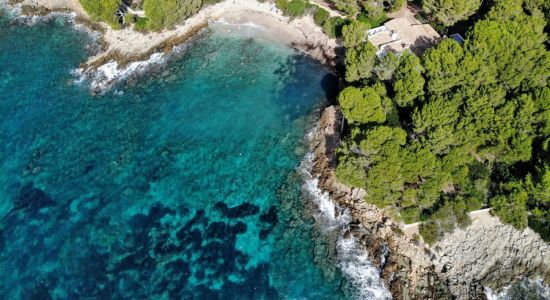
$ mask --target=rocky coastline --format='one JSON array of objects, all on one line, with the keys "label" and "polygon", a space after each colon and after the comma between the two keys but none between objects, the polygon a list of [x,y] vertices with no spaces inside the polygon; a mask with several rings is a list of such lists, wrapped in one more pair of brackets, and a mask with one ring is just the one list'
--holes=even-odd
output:
[{"label": "rocky coastline", "polygon": [[[310,15],[295,19],[286,18],[273,4],[256,2],[256,0],[240,0],[236,1],[228,0],[202,8],[198,13],[174,28],[164,30],[160,32],[138,32],[130,28],[114,30],[105,24],[92,21],[77,0],[0,0],[10,9],[16,12],[20,17],[47,17],[60,14],[65,14],[71,17],[75,24],[83,25],[99,37],[94,42],[98,51],[86,61],[81,64],[77,74],[92,80],[91,89],[94,94],[107,89],[119,80],[117,74],[128,73],[131,64],[147,65],[158,54],[169,54],[213,23],[220,21],[238,29],[252,23],[263,29],[258,31],[258,37],[276,40],[293,48],[332,68],[343,59],[342,50],[337,41],[326,36],[314,22]],[[105,80],[98,72],[101,68],[110,63],[116,64],[112,70],[116,74]]]},{"label": "rocky coastline", "polygon": [[501,224],[496,217],[488,224],[478,224],[474,223],[465,229],[458,229],[434,245],[430,246],[420,241],[412,239],[403,233],[403,224],[395,222],[381,210],[362,201],[366,191],[359,189],[351,189],[339,183],[334,174],[335,151],[339,143],[343,119],[340,109],[336,106],[328,106],[320,117],[318,129],[311,144],[315,157],[313,163],[313,171],[319,179],[319,187],[330,194],[331,198],[340,206],[351,211],[352,222],[347,234],[353,235],[367,252],[372,263],[378,267],[381,276],[394,299],[487,299],[486,289],[499,290],[519,278],[540,278],[547,286],[550,282],[550,246],[530,229],[519,231],[508,225]]},{"label": "rocky coastline", "polygon": [[[402,224],[394,222],[385,212],[362,201],[366,191],[359,189],[351,189],[339,183],[334,175],[335,151],[339,143],[343,118],[338,106],[329,106],[324,110],[319,121],[319,126],[312,143],[314,155],[313,171],[319,179],[319,187],[330,194],[331,198],[340,206],[349,210],[353,220],[347,234],[353,235],[368,254],[371,262],[377,266],[386,285],[394,299],[486,299],[485,288],[498,290],[520,277],[541,278],[546,285],[550,285],[550,246],[540,239],[538,235],[529,229],[520,232],[507,225],[502,224],[496,218],[489,224],[473,224],[465,229],[458,229],[441,241],[431,247],[404,234]],[[80,68],[93,70],[111,61],[117,62],[120,67],[148,59],[154,53],[166,53],[189,39],[208,26],[208,21],[203,20],[184,32],[163,40],[142,53],[126,53],[110,48],[110,43],[105,39],[106,33],[105,28],[91,21],[84,15],[77,13],[75,21],[101,34],[100,42],[102,54],[83,64]],[[342,56],[334,41],[321,43],[313,42],[315,37],[289,41],[289,46],[306,53],[325,64],[334,67]],[[35,0],[33,5],[25,4],[21,6],[21,14],[29,16],[47,16],[53,13],[70,13],[73,9],[65,7],[50,7],[34,3],[47,0]],[[12,0],[9,5],[22,5],[22,0]]]}]

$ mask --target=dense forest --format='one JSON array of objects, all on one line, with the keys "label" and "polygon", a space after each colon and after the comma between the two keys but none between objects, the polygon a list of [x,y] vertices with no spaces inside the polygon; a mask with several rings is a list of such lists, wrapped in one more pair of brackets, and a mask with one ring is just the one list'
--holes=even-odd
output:
[{"label": "dense forest", "polygon": [[[484,12],[476,11],[480,6],[479,0],[424,0],[423,6],[431,20],[446,27],[476,14],[468,29],[464,46],[449,38],[444,39],[420,57],[408,51],[400,54],[388,53],[379,58],[367,38],[368,23],[354,20],[342,28],[346,56],[345,77],[347,82],[338,99],[347,122],[346,134],[339,149],[336,173],[340,181],[350,186],[366,188],[366,201],[386,210],[394,217],[408,223],[423,221],[421,233],[425,241],[431,243],[457,226],[466,226],[470,222],[467,212],[489,206],[502,221],[521,229],[530,226],[548,240],[550,232],[550,89],[547,82],[550,72],[550,55],[547,48],[547,30],[550,2],[542,0],[502,0],[490,2]],[[365,12],[365,2],[339,1],[341,9],[356,15]]]},{"label": "dense forest", "polygon": [[[398,10],[405,4],[405,0],[380,1],[336,0],[329,2],[347,18],[331,17],[327,11],[305,0],[275,0],[275,5],[286,15],[292,18],[309,14],[328,36],[341,38],[346,51],[344,76],[346,84],[338,99],[347,122],[346,134],[338,151],[337,177],[343,184],[367,189],[366,201],[386,210],[395,218],[407,223],[422,221],[421,234],[429,244],[456,227],[469,225],[468,211],[490,206],[502,221],[519,228],[532,227],[546,240],[550,240],[550,89],[547,82],[550,72],[550,57],[547,38],[550,2],[543,0],[488,0],[482,5],[482,0],[423,0],[419,4],[423,10],[419,16],[429,22],[443,34],[451,32],[456,25],[467,26],[465,43],[461,45],[453,39],[443,39],[420,56],[408,51],[377,56],[377,48],[368,41],[367,31],[387,20],[386,14]],[[148,19],[134,19],[136,30],[161,30],[182,22],[205,5],[219,0],[144,0],[142,4]],[[115,27],[120,26],[113,13],[122,0],[79,0],[95,20],[103,20]]]}]

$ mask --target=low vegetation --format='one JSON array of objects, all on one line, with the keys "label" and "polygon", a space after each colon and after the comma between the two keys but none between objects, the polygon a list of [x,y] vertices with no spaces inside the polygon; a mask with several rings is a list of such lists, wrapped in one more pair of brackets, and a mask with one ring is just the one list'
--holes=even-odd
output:
[{"label": "low vegetation", "polygon": [[197,12],[202,7],[202,0],[144,0],[143,8],[148,19],[146,26],[149,30],[157,31],[166,28],[170,28],[177,24],[182,22],[189,17]]},{"label": "low vegetation", "polygon": [[[466,212],[488,206],[505,222],[521,229],[530,226],[547,238],[550,230],[550,90],[547,83],[550,72],[550,54],[547,49],[546,23],[549,9],[544,2],[512,0],[495,1],[486,14],[468,30],[464,46],[451,39],[445,39],[419,57],[413,53],[389,54],[378,58],[365,35],[368,25],[354,20],[342,28],[343,39],[346,50],[346,87],[338,98],[348,125],[345,136],[338,152],[337,178],[345,184],[367,189],[366,201],[386,209],[406,222],[425,221],[420,231],[426,241],[432,243],[445,233],[470,222]],[[353,15],[363,8],[352,1],[342,1],[339,7]],[[459,20],[464,18],[469,12],[445,20]]]},{"label": "low vegetation", "polygon": [[92,20],[97,21],[102,21],[107,23],[115,28],[119,28],[120,26],[118,18],[115,14],[122,0],[79,0],[85,10]]},{"label": "low vegetation", "polygon": [[370,19],[375,20],[379,19],[387,12],[391,12],[396,11],[405,6],[406,0],[391,0],[387,1],[377,0],[362,1],[354,0],[335,0],[331,2],[333,2],[337,9],[350,17],[355,17],[357,14],[362,13]]},{"label": "low vegetation", "polygon": [[301,17],[307,14],[312,15],[316,24],[321,27],[328,36],[332,38],[341,37],[342,35],[342,29],[345,24],[350,23],[347,19],[336,17],[330,17],[330,14],[324,9],[314,4],[309,3],[307,0],[275,0],[275,3],[278,9],[282,11],[284,15],[294,18]]}]

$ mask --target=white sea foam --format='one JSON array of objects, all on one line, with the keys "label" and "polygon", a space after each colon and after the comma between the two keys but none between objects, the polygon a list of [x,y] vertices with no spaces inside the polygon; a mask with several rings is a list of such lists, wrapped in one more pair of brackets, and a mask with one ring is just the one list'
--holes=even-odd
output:
[{"label": "white sea foam", "polygon": [[[517,282],[505,287],[499,291],[494,291],[486,286],[485,290],[485,294],[488,300],[512,300],[517,299],[518,295],[515,294],[519,293],[523,294],[524,296],[525,290],[531,291],[540,297],[537,299],[550,299],[550,287],[545,285],[544,284],[542,278],[532,279],[527,279],[523,278],[525,279],[520,279],[520,282]],[[520,291],[512,291],[512,287],[516,285],[520,285],[521,287]]]},{"label": "white sea foam", "polygon": [[28,26],[36,25],[41,22],[49,21],[55,19],[65,20],[71,22],[69,23],[75,24],[75,22],[77,15],[75,12],[51,12],[45,15],[33,15],[31,16],[22,14],[22,3],[12,4],[7,4],[7,0],[0,0],[0,9],[3,9],[11,19],[12,19]]},{"label": "white sea foam", "polygon": [[340,260],[339,264],[341,269],[344,274],[351,282],[356,289],[356,291],[353,295],[354,298],[359,299],[391,299],[391,295],[384,285],[381,279],[377,268],[372,265],[368,258],[368,253],[364,250],[359,248],[357,242],[353,236],[347,238],[340,236],[337,247]]},{"label": "white sea foam", "polygon": [[233,23],[227,22],[224,18],[220,18],[220,19],[212,21],[211,24],[227,26],[234,27],[247,27],[255,29],[264,31],[268,29],[267,28],[261,25],[252,22],[240,23]]},{"label": "white sea foam", "polygon": [[148,60],[133,62],[123,68],[119,68],[119,64],[115,61],[111,61],[95,69],[91,68],[85,69],[81,68],[73,70],[72,74],[77,78],[73,81],[77,84],[81,84],[84,82],[89,82],[89,85],[92,90],[102,92],[107,90],[121,80],[128,78],[128,76],[145,72],[149,67],[165,63],[166,59],[166,55],[162,53],[153,53]]},{"label": "white sea foam", "polygon": [[[321,190],[318,185],[318,179],[312,173],[312,167],[314,158],[314,154],[310,152],[304,158],[299,169],[305,178],[303,189],[307,193],[317,206],[319,213],[316,217],[321,219],[326,226],[326,230],[338,230],[337,251],[337,258],[339,267],[344,275],[354,287],[352,294],[353,298],[374,300],[383,299],[391,299],[391,295],[384,285],[377,268],[372,265],[368,258],[368,254],[365,250],[361,248],[353,236],[344,234],[350,229],[351,217],[349,211],[343,209],[336,204],[330,197],[328,193]],[[316,127],[306,135],[308,140],[312,139],[317,129]]]}]

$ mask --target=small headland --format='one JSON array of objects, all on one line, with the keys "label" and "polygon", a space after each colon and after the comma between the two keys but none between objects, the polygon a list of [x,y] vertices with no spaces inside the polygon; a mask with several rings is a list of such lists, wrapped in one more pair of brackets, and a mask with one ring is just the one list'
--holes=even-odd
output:
[{"label": "small headland", "polygon": [[146,65],[159,62],[161,57],[174,51],[176,47],[183,44],[213,23],[222,24],[229,26],[236,31],[248,28],[252,25],[257,29],[259,38],[271,39],[284,44],[306,54],[328,66],[334,67],[339,58],[338,51],[338,42],[334,39],[327,37],[315,23],[312,17],[307,15],[299,18],[290,18],[285,16],[271,3],[263,3],[253,0],[225,1],[205,7],[182,23],[171,28],[156,32],[152,31],[135,31],[132,26],[121,29],[113,29],[106,23],[92,21],[83,8],[78,0],[12,0],[7,3],[9,7],[14,8],[22,17],[44,16],[61,13],[71,14],[76,23],[84,25],[89,29],[99,34],[100,51],[83,62],[75,73],[80,76],[91,80],[92,93],[98,92],[113,85],[118,79]]},{"label": "small headland", "polygon": [[335,152],[340,142],[340,131],[342,127],[343,117],[339,107],[330,105],[322,114],[311,145],[314,150],[313,171],[319,179],[319,187],[328,192],[330,196],[339,206],[350,211],[352,219],[348,234],[353,235],[364,250],[368,252],[369,259],[378,269],[394,299],[486,299],[487,288],[498,291],[518,278],[529,278],[543,282],[547,285],[550,281],[550,246],[541,239],[539,235],[529,228],[519,231],[509,225],[504,224],[496,217],[488,216],[481,211],[482,218],[474,217],[471,225],[463,229],[457,229],[440,241],[431,246],[405,232],[405,224],[394,221],[387,212],[365,202],[364,198],[366,191],[359,188],[350,188],[340,183],[334,174]]}]

